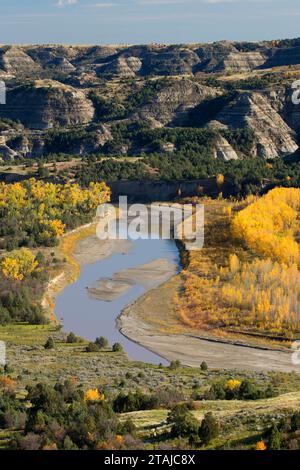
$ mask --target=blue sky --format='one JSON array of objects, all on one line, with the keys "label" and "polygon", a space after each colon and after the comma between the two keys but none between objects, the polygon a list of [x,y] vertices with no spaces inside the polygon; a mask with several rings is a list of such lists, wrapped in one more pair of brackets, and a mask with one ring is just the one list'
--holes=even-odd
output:
[{"label": "blue sky", "polygon": [[60,43],[91,44],[163,42],[170,43],[193,42],[202,42],[226,39],[231,40],[251,40],[299,37],[300,4],[299,0],[0,0],[0,43]]}]

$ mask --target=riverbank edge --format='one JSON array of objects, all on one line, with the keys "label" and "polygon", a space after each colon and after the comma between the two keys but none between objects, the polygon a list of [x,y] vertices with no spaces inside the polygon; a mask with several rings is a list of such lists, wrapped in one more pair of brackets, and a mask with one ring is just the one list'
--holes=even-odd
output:
[{"label": "riverbank edge", "polygon": [[292,362],[292,349],[275,348],[265,345],[256,345],[249,343],[241,342],[239,338],[233,339],[216,337],[206,332],[172,332],[172,313],[170,313],[170,332],[160,330],[159,325],[151,324],[147,319],[147,314],[155,316],[156,311],[160,312],[160,308],[169,308],[168,297],[170,300],[172,293],[172,283],[178,281],[179,276],[175,276],[161,286],[146,293],[130,305],[124,308],[117,320],[117,325],[121,333],[130,340],[160,356],[170,361],[179,360],[183,365],[191,367],[199,367],[204,360],[212,369],[247,370],[258,372],[294,372],[299,373],[299,367]]},{"label": "riverbank edge", "polygon": [[[212,334],[210,334],[206,331],[183,331],[176,333],[163,333],[154,325],[150,324],[145,317],[141,317],[138,311],[140,306],[154,295],[158,297],[163,296],[163,289],[172,281],[180,283],[180,272],[167,281],[159,286],[150,290],[123,309],[117,318],[117,326],[122,335],[128,339],[158,355],[170,361],[172,358],[159,345],[159,341],[167,337],[168,342],[176,349],[176,337],[186,338],[187,342],[194,339],[200,341],[204,341],[213,344],[213,343],[226,346],[233,346],[239,348],[248,348],[254,351],[288,354],[292,350],[277,343],[273,344],[267,339],[257,342],[253,339],[252,341],[241,334],[230,334],[227,338]],[[184,260],[188,255],[188,251],[182,240],[177,246],[182,265],[184,268]],[[157,345],[155,342],[152,348],[149,342],[149,336],[152,340],[157,337]],[[133,333],[132,323],[135,327],[135,332]],[[171,315],[171,307],[168,307]],[[169,306],[169,302],[164,302]]]},{"label": "riverbank edge", "polygon": [[74,252],[75,248],[78,242],[90,236],[95,233],[97,224],[96,220],[81,226],[67,233],[61,237],[59,244],[57,248],[58,255],[62,256],[65,261],[62,269],[56,273],[49,281],[46,287],[42,301],[42,305],[46,312],[51,323],[55,324],[59,324],[60,322],[55,313],[56,298],[60,293],[63,290],[69,285],[75,282],[80,275],[81,268],[80,263],[75,259]]},{"label": "riverbank edge", "polygon": [[[56,325],[61,323],[55,314],[56,298],[67,286],[76,282],[80,275],[81,269],[81,264],[74,255],[77,244],[81,241],[91,236],[96,234],[97,226],[99,222],[100,218],[94,218],[91,222],[78,227],[73,230],[68,232],[61,237],[57,249],[57,254],[65,260],[63,268],[50,279],[46,287],[42,300],[42,307],[44,308],[48,315],[50,322]],[[120,216],[119,210],[117,208],[115,212],[108,211],[104,218],[105,218],[108,223],[111,218]],[[108,252],[107,257],[114,252]],[[93,260],[97,261],[98,259]]]},{"label": "riverbank edge", "polygon": [[[60,241],[58,251],[66,260],[63,270],[51,279],[48,284],[43,300],[44,306],[48,310],[50,317],[52,323],[59,324],[59,320],[55,314],[55,303],[57,295],[66,287],[77,280],[80,275],[81,265],[75,258],[74,253],[77,243],[95,233],[97,222],[93,221],[90,223],[79,227],[63,236]],[[138,317],[134,311],[140,303],[145,301],[146,298],[164,287],[169,282],[173,279],[180,279],[180,271],[177,275],[171,276],[168,280],[157,287],[149,290],[143,295],[127,306],[121,311],[116,321],[117,328],[124,337],[168,361],[171,359],[167,354],[159,349],[143,342],[143,334],[153,337],[161,338],[165,335]],[[188,340],[193,338],[199,340],[203,340],[217,343],[251,348],[263,351],[280,351],[270,347],[261,347],[252,345],[244,342],[221,338],[216,336],[198,333],[199,335],[184,332],[179,334],[184,337]],[[135,323],[135,334],[131,333],[129,327],[129,333],[126,326],[128,318]],[[184,254],[186,250],[184,244],[180,243],[177,247],[181,258]],[[169,333],[169,341],[176,344],[176,340],[177,334]],[[282,348],[280,352],[285,352]]]}]

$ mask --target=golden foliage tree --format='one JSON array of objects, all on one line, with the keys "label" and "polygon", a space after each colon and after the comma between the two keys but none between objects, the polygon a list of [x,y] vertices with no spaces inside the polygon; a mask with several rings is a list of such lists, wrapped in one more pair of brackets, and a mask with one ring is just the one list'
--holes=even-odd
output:
[{"label": "golden foliage tree", "polygon": [[104,396],[104,395],[100,393],[98,389],[89,389],[85,392],[84,396],[84,400],[87,401],[94,401],[96,402],[103,401],[105,397]]},{"label": "golden foliage tree", "polygon": [[264,257],[268,257],[274,260],[285,263],[299,263],[299,246],[293,236],[294,231],[297,227],[299,208],[300,210],[300,189],[292,188],[275,188],[266,195],[251,204],[234,216],[232,223],[232,232],[235,237],[243,242],[254,252]]},{"label": "golden foliage tree", "polygon": [[[213,204],[208,202],[206,209],[205,243],[204,249],[198,252],[191,252],[187,258],[186,269],[182,271],[183,288],[174,298],[177,312],[182,322],[190,327],[201,329],[214,328],[215,334],[226,335],[230,331],[251,331],[258,328],[263,333],[269,333],[291,338],[294,333],[300,332],[300,292],[299,247],[297,240],[299,228],[300,189],[290,188],[276,188],[261,198],[252,196],[243,203],[245,208],[237,212],[238,204],[234,206],[234,216],[230,217],[226,209],[226,204],[219,201]],[[242,244],[237,244],[236,239],[242,240]]]},{"label": "golden foliage tree", "polygon": [[264,441],[258,441],[255,446],[255,450],[258,451],[263,451],[267,450],[267,447]]},{"label": "golden foliage tree", "polygon": [[[76,184],[53,184],[31,179],[24,182],[10,185],[0,183],[0,232],[0,237],[6,235],[18,237],[22,233],[22,238],[27,237],[38,245],[50,246],[55,244],[57,238],[63,234],[66,228],[72,228],[85,222],[95,215],[97,206],[110,200],[110,190],[105,183],[90,183],[88,188],[82,189]],[[9,226],[9,232],[5,231],[5,226]]]},{"label": "golden foliage tree", "polygon": [[1,270],[4,276],[9,279],[13,280],[17,280],[21,281],[28,276],[37,268],[38,264],[33,253],[29,249],[25,248],[21,248],[20,250],[16,250],[12,252],[1,261]]},{"label": "golden foliage tree", "polygon": [[233,391],[238,390],[242,382],[236,379],[229,379],[225,384],[225,389],[228,390]]},{"label": "golden foliage tree", "polygon": [[0,376],[0,389],[1,389],[6,392],[13,392],[16,388],[16,382],[12,379],[10,377],[4,376]]}]

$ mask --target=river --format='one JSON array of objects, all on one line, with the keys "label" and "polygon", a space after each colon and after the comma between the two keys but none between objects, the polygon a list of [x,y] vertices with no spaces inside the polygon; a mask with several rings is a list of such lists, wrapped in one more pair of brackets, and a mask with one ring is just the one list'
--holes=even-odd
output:
[{"label": "river", "polygon": [[92,264],[82,265],[80,276],[76,282],[66,287],[57,298],[55,310],[58,318],[62,318],[63,327],[66,332],[72,332],[81,337],[93,341],[100,336],[106,337],[111,345],[117,342],[121,344],[130,359],[155,364],[168,364],[167,360],[123,336],[119,331],[116,324],[117,319],[124,308],[133,302],[151,288],[156,287],[159,283],[154,283],[150,286],[146,286],[141,283],[134,284],[125,292],[111,301],[97,300],[90,295],[87,288],[93,286],[102,279],[110,279],[116,274],[123,270],[140,266],[161,259],[169,261],[179,271],[179,255],[175,242],[171,240],[143,240],[133,240],[130,249],[124,254],[113,254],[102,260]]}]

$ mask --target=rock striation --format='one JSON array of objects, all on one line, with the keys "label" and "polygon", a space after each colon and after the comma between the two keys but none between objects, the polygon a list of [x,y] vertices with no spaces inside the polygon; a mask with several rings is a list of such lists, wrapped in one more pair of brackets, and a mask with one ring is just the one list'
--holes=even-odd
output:
[{"label": "rock striation", "polygon": [[82,91],[63,85],[58,82],[41,80],[36,82],[32,85],[18,87],[7,92],[7,105],[0,107],[0,117],[8,118],[16,121],[19,120],[29,129],[49,129],[58,126],[65,126],[83,124],[92,121],[95,112],[92,103]]},{"label": "rock striation", "polygon": [[230,129],[241,129],[247,127],[254,131],[257,142],[257,146],[254,152],[255,156],[266,158],[273,158],[286,155],[292,153],[297,150],[296,135],[279,114],[271,105],[266,96],[262,93],[248,91],[246,92],[240,92],[235,99],[222,109],[220,113],[216,116],[216,120],[225,125]]},{"label": "rock striation", "polygon": [[[96,152],[109,141],[109,154],[113,154],[121,144],[123,154],[132,148],[129,142],[118,144],[114,126],[119,124],[136,127],[142,123],[152,128],[171,127],[207,127],[215,130],[216,140],[213,155],[225,161],[244,157],[245,153],[233,147],[240,148],[223,129],[235,130],[251,129],[254,134],[253,148],[246,150],[250,156],[268,159],[292,154],[297,151],[300,138],[300,106],[292,103],[292,81],[300,77],[300,39],[277,41],[264,41],[255,43],[222,41],[206,44],[179,44],[175,45],[157,44],[142,45],[80,46],[55,45],[35,46],[0,46],[0,79],[7,83],[7,105],[0,105],[0,155],[2,159],[12,160],[17,156],[39,156],[47,152],[49,141],[49,130],[55,130],[52,134],[63,132],[74,134],[64,140],[63,151],[82,155]],[[151,151],[151,145],[146,143],[134,144],[134,152]],[[165,152],[177,152],[174,143],[166,141],[161,148]]]},{"label": "rock striation", "polygon": [[225,138],[221,136],[219,136],[216,141],[214,151],[214,157],[226,161],[234,160],[238,160],[239,158],[238,154]]},{"label": "rock striation", "polygon": [[100,76],[104,74],[105,75],[113,75],[119,76],[125,78],[131,77],[135,77],[137,73],[141,70],[142,66],[141,60],[137,57],[119,57],[108,64],[104,65],[97,70],[97,74]]},{"label": "rock striation", "polygon": [[152,127],[160,127],[168,125],[175,125],[179,126],[184,123],[190,110],[206,99],[215,97],[218,92],[213,88],[196,83],[188,79],[182,79],[169,82],[165,87],[156,94],[149,104],[144,105],[133,114],[130,119],[134,121],[142,121],[146,122]]}]

